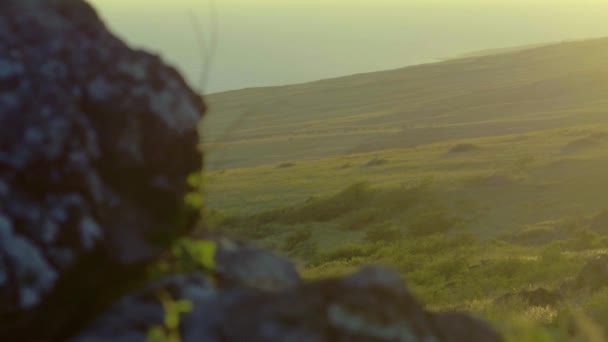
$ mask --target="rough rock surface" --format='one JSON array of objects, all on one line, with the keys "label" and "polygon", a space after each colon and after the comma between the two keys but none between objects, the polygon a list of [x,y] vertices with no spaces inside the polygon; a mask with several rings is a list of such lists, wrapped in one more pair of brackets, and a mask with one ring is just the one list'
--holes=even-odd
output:
[{"label": "rough rock surface", "polygon": [[88,4],[78,0],[3,0],[0,4],[0,191],[0,336],[27,334],[60,334],[68,326],[73,329],[76,317],[85,317],[112,296],[112,292],[125,285],[141,264],[156,256],[164,248],[160,242],[175,233],[183,196],[187,188],[186,175],[201,168],[200,156],[196,150],[198,139],[195,127],[204,109],[202,99],[190,90],[180,75],[154,55],[130,49],[108,31]]},{"label": "rough rock surface", "polygon": [[352,276],[309,283],[302,281],[290,262],[246,244],[208,236],[214,248],[212,266],[197,273],[172,275],[146,284],[145,267],[165,250],[169,243],[192,228],[195,217],[182,207],[187,175],[202,167],[197,147],[196,123],[205,109],[201,98],[188,87],[178,73],[149,52],[131,50],[108,32],[91,7],[83,0],[4,0],[0,2],[0,216],[0,341],[64,340],[83,341],[144,341],[150,329],[166,324],[170,303],[192,303],[192,310],[182,316],[177,328],[184,341],[411,341],[499,341],[499,337],[486,324],[461,313],[427,313],[409,293],[398,274],[379,268],[367,268]]},{"label": "rough rock surface", "polygon": [[502,340],[488,325],[465,314],[453,312],[436,314],[425,311],[406,289],[400,277],[395,273],[386,269],[373,267],[364,269],[348,278],[305,283],[278,291],[268,291],[247,287],[233,287],[224,289],[212,286],[214,282],[204,275],[176,276],[161,280],[140,293],[126,297],[110,311],[100,317],[84,334],[73,340],[74,342],[97,341],[144,341],[146,335],[153,327],[163,325],[163,307],[155,293],[162,288],[175,299],[184,299],[193,303],[193,310],[181,317],[179,334],[184,341],[489,341]]}]

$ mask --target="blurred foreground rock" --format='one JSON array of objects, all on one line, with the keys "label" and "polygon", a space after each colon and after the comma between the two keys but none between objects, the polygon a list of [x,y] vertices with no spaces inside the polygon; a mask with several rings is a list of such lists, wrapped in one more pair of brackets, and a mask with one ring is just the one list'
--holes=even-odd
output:
[{"label": "blurred foreground rock", "polygon": [[[165,312],[156,295],[161,288],[175,299],[187,300],[192,306],[192,311],[182,314],[180,321],[179,336],[186,341],[501,341],[500,337],[486,324],[462,313],[432,313],[425,311],[406,289],[398,274],[383,268],[366,268],[351,276],[341,279],[331,279],[289,286],[277,291],[269,291],[247,286],[217,287],[210,276],[199,274],[186,276],[178,275],[161,280],[139,293],[127,296],[112,309],[104,314],[82,335],[72,341],[143,341],[152,329],[163,325]],[[269,253],[261,259],[274,258]],[[267,277],[263,277],[257,281],[263,283]],[[266,263],[262,260],[258,266],[262,267]]]},{"label": "blurred foreground rock", "polygon": [[150,332],[177,333],[184,341],[416,341],[496,341],[501,339],[484,323],[458,313],[433,314],[425,311],[406,289],[398,275],[385,269],[369,268],[347,278],[303,283],[290,262],[246,244],[210,238],[215,247],[213,268],[207,272],[168,276],[147,284],[147,266],[159,257],[177,237],[187,234],[196,216],[183,208],[183,197],[188,190],[186,176],[201,169],[196,126],[205,108],[201,98],[190,89],[179,74],[152,54],[131,49],[107,31],[92,8],[82,0],[5,0],[0,3],[0,221],[0,341],[64,340],[87,341],[144,341]]},{"label": "blurred foreground rock", "polygon": [[[141,267],[158,256],[175,235],[195,217],[182,212],[182,199],[187,189],[186,176],[201,168],[196,125],[205,109],[201,98],[191,90],[176,71],[162,63],[158,57],[145,52],[132,50],[108,32],[91,7],[82,0],[3,0],[0,4],[0,193],[0,341],[26,341],[25,336],[62,336],[81,325],[139,278]],[[6,335],[25,338],[5,339]],[[183,227],[175,226],[181,220]]]}]

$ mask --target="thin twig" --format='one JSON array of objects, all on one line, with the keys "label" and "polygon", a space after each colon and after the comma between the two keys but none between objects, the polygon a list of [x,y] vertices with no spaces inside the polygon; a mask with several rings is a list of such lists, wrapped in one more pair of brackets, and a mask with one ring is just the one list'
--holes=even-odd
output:
[{"label": "thin twig", "polygon": [[195,33],[200,52],[200,56],[202,63],[201,73],[199,79],[198,90],[201,95],[205,92],[210,76],[213,62],[217,49],[219,37],[219,23],[217,6],[215,0],[208,0],[209,17],[210,25],[210,36],[208,41],[205,37],[203,26],[194,11],[189,11],[189,17]]}]

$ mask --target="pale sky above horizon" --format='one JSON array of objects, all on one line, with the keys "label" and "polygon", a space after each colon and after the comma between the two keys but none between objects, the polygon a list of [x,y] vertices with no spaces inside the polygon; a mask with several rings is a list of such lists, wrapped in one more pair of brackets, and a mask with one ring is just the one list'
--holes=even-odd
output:
[{"label": "pale sky above horizon", "polygon": [[[604,0],[316,0],[216,0],[218,27],[218,46],[206,89],[206,93],[257,86],[290,84],[357,73],[402,67],[408,65],[434,61],[472,51],[545,42],[608,36],[608,21],[604,18],[608,10],[608,1]],[[211,30],[209,15],[209,0],[91,0],[113,31],[133,45],[157,52],[174,65],[194,84],[198,83],[202,67],[201,54],[189,13],[197,13],[207,35]]]}]

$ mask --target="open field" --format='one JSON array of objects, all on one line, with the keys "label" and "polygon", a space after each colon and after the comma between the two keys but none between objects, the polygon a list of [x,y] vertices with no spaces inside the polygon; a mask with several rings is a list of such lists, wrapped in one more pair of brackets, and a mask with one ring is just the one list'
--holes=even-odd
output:
[{"label": "open field", "polygon": [[[605,292],[580,291],[566,287],[593,256],[608,252],[608,220],[602,214],[608,207],[605,191],[608,187],[608,126],[597,125],[548,130],[521,135],[510,135],[443,142],[412,148],[395,149],[315,160],[295,161],[255,167],[208,172],[205,181],[207,204],[212,223],[239,237],[248,238],[297,260],[304,273],[311,278],[327,277],[349,272],[362,265],[380,263],[399,269],[415,291],[431,308],[468,310],[495,321],[509,336],[537,329],[551,340],[562,333],[559,326],[568,312],[582,310],[600,322],[605,318],[605,310],[589,309],[608,304]],[[564,299],[550,305],[530,305],[517,299],[499,301],[502,296],[538,288],[559,293]]]},{"label": "open field", "polygon": [[219,143],[206,146],[211,150],[210,168],[202,180],[209,225],[240,238],[246,238],[296,260],[304,275],[312,279],[340,275],[366,264],[385,264],[400,271],[416,294],[432,309],[466,310],[490,320],[511,341],[603,341],[608,334],[608,277],[595,284],[596,271],[586,276],[585,265],[596,256],[608,253],[608,96],[608,68],[598,62],[608,56],[607,39],[547,46],[489,56],[462,59],[398,70],[270,89],[254,89],[215,95],[210,101],[217,111],[226,110],[226,116],[209,120],[215,130],[242,115],[248,101],[260,100]]}]

